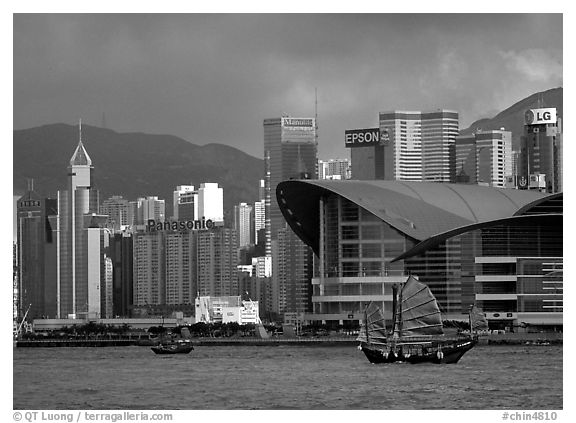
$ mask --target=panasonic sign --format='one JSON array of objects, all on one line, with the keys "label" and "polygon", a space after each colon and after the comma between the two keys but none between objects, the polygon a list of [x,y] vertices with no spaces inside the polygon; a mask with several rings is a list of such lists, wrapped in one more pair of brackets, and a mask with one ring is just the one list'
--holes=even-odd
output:
[{"label": "panasonic sign", "polygon": [[370,128],[364,129],[345,130],[345,145],[347,148],[366,147],[380,145],[385,145],[389,138],[388,136],[388,132],[385,130],[381,132],[379,128]]}]

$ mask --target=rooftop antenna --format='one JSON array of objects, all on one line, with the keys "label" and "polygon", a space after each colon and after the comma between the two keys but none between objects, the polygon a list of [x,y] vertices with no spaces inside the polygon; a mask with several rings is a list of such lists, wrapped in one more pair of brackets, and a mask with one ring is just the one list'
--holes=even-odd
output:
[{"label": "rooftop antenna", "polygon": [[79,141],[82,142],[82,121],[80,117],[79,122]]},{"label": "rooftop antenna", "polygon": [[317,89],[315,86],[315,139],[316,147],[318,144],[318,114],[317,110],[318,106],[317,97]]}]

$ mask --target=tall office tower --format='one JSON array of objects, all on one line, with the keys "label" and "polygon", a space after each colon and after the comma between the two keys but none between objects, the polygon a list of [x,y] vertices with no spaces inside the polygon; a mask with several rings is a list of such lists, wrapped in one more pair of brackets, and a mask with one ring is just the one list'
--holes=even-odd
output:
[{"label": "tall office tower", "polygon": [[265,208],[265,228],[264,232],[265,238],[265,257],[272,257],[272,234],[270,214],[271,207],[272,193],[271,188],[270,155],[270,151],[265,151],[264,157],[265,171],[265,196],[264,200]]},{"label": "tall office tower", "polygon": [[149,308],[151,306],[165,304],[165,247],[164,238],[165,234],[162,230],[153,232],[137,232],[133,234],[133,307],[141,310]]},{"label": "tall office tower", "polygon": [[462,183],[477,184],[477,159],[476,138],[474,134],[467,135],[462,135],[455,138],[455,154],[456,172],[455,183]]},{"label": "tall office tower", "polygon": [[379,127],[380,131],[386,130],[388,132],[389,140],[386,145],[382,146],[381,151],[384,156],[380,160],[384,166],[383,178],[376,179],[418,181],[423,180],[423,159],[422,155],[423,143],[423,126],[424,126],[422,113],[418,111],[393,111],[391,112],[384,112],[379,114]]},{"label": "tall office tower", "polygon": [[198,220],[198,194],[193,185],[183,185],[177,186],[173,194],[173,217],[175,221],[181,221]]},{"label": "tall office tower", "polygon": [[270,233],[271,239],[276,239],[278,230],[285,227],[286,223],[281,213],[276,200],[276,186],[282,181],[292,179],[317,179],[316,169],[317,163],[316,126],[314,118],[304,118],[283,117],[277,118],[265,119],[263,123],[264,131],[264,155],[267,159],[268,187],[266,199],[270,209],[266,211],[266,215],[270,217]]},{"label": "tall office tower", "polygon": [[122,227],[129,225],[129,216],[130,202],[121,196],[112,196],[101,203],[100,208],[100,214],[108,216],[106,223],[106,226],[118,232]]},{"label": "tall office tower", "polygon": [[476,140],[477,162],[477,176],[478,184],[503,188],[506,186],[506,181],[508,176],[512,175],[512,135],[510,131],[500,130],[492,130],[490,131],[480,131],[475,134]]},{"label": "tall office tower", "polygon": [[458,112],[447,110],[441,110],[433,112],[422,112],[421,131],[422,165],[422,178],[424,181],[443,182],[454,182],[456,172],[455,165],[455,138],[459,132],[459,117]]},{"label": "tall office tower", "polygon": [[207,220],[209,219],[215,222],[223,222],[223,188],[218,187],[218,183],[202,183],[198,191],[198,213],[195,218],[200,221],[203,217]]},{"label": "tall office tower", "polygon": [[265,180],[263,179],[262,178],[259,182],[259,190],[258,199],[263,202],[266,197],[266,191]]},{"label": "tall office tower", "polygon": [[142,199],[141,205],[142,211],[142,223],[146,224],[148,220],[153,219],[156,221],[164,222],[165,218],[165,200],[161,199],[156,196],[149,196]]},{"label": "tall office tower", "polygon": [[149,220],[154,220],[157,222],[164,222],[165,218],[165,200],[160,199],[156,196],[140,197],[135,201],[130,202],[131,209],[128,216],[133,218],[129,225],[146,225]]},{"label": "tall office tower", "polygon": [[380,112],[379,117],[379,127],[346,131],[346,146],[351,149],[352,179],[369,180],[374,179],[416,181],[452,182],[455,177],[455,151],[454,146],[455,138],[458,134],[458,113],[454,111],[441,110],[432,112],[410,111],[400,111]]},{"label": "tall office tower", "polygon": [[238,264],[238,256],[237,252],[238,246],[236,231],[232,229],[219,227],[209,230],[194,231],[196,238],[197,292],[202,296],[220,296],[237,295],[238,289],[238,277],[236,269]]},{"label": "tall office tower", "polygon": [[112,286],[113,280],[111,268],[111,261],[108,255],[109,242],[111,231],[105,227],[107,216],[93,214],[84,216],[84,224],[86,240],[86,251],[85,249],[87,272],[86,271],[87,293],[87,312],[89,317],[94,318],[108,318],[112,317],[112,297],[107,297],[108,294],[112,295]]},{"label": "tall office tower", "polygon": [[265,200],[254,202],[254,232],[253,234],[254,244],[258,244],[265,240],[265,225],[266,221],[265,210]]},{"label": "tall office tower", "polygon": [[166,290],[165,301],[167,305],[178,305],[182,307],[187,307],[191,313],[196,295],[195,266],[195,239],[192,231],[181,231],[179,232],[170,232],[165,234],[165,255],[166,271],[165,284]]},{"label": "tall office tower", "polygon": [[[266,170],[266,219],[271,219],[266,232],[266,255],[272,258],[272,288],[274,308],[281,312],[306,311],[302,308],[305,301],[296,300],[292,293],[301,290],[305,279],[311,287],[312,268],[305,265],[312,257],[312,252],[287,226],[286,222],[279,208],[276,197],[276,187],[281,181],[293,179],[317,179],[317,127],[315,118],[280,117],[264,120],[264,151]],[[308,272],[305,276],[300,270]],[[272,253],[277,248],[276,254]]]},{"label": "tall office tower", "polygon": [[94,300],[95,296],[89,296],[88,273],[87,234],[85,220],[98,212],[99,199],[98,193],[93,184],[93,169],[92,162],[83,145],[80,126],[80,139],[77,147],[70,161],[68,172],[69,179],[67,191],[58,191],[58,222],[55,230],[57,239],[58,251],[58,276],[57,281],[58,317],[64,318],[71,316],[85,315],[91,310],[96,310],[100,305],[100,301],[96,304],[88,302]]},{"label": "tall office tower", "polygon": [[17,268],[18,294],[18,306],[17,313],[21,319],[29,308],[27,321],[45,316],[56,317],[57,291],[56,241],[52,236],[49,224],[49,217],[54,218],[57,214],[57,202],[53,199],[42,199],[34,190],[33,183],[31,179],[28,183],[28,190],[17,202],[17,247],[16,260],[18,264]]},{"label": "tall office tower", "polygon": [[456,172],[456,182],[462,182],[503,188],[506,187],[507,180],[512,174],[512,136],[511,132],[503,130],[492,130],[488,131],[479,131],[473,134],[460,136],[456,137],[455,142]]},{"label": "tall office tower", "polygon": [[524,134],[521,138],[521,148],[518,166],[518,184],[520,189],[531,189],[538,188],[538,175],[544,175],[545,181],[545,191],[552,193],[561,192],[563,188],[562,161],[562,123],[561,118],[557,116],[557,108],[539,108],[526,111],[525,118]]},{"label": "tall office tower", "polygon": [[113,275],[113,292],[112,296],[113,300],[113,316],[130,317],[131,308],[133,304],[133,293],[132,289],[133,281],[133,238],[131,233],[128,232],[114,233],[110,240],[110,246],[109,255],[112,261]]},{"label": "tall office tower", "polygon": [[287,227],[278,232],[278,261],[274,268],[274,272],[277,272],[278,278],[278,288],[279,296],[278,300],[280,313],[293,312],[312,312],[311,294],[312,290],[311,280],[313,268],[313,257],[310,250],[291,229]]},{"label": "tall office tower", "polygon": [[326,161],[322,160],[318,160],[318,179],[336,179],[343,180],[350,179],[350,161],[347,159],[331,159]]},{"label": "tall office tower", "polygon": [[253,207],[245,203],[241,203],[234,206],[234,228],[237,232],[238,236],[239,248],[247,247],[254,244],[254,238],[252,235],[254,232],[254,218]]}]

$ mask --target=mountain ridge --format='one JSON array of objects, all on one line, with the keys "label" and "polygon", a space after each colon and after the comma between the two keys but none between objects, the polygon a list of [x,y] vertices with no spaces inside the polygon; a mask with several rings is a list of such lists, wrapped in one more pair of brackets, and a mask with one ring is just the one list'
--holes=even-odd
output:
[{"label": "mountain ridge", "polygon": [[[230,211],[235,203],[257,201],[259,181],[264,175],[263,160],[249,155],[231,146],[216,143],[200,146],[173,135],[146,134],[141,132],[119,133],[109,129],[82,125],[82,141],[94,166],[94,185],[100,192],[101,201],[113,195],[121,195],[130,200],[146,196],[155,195],[166,201],[166,216],[172,216],[172,193],[176,186],[191,184],[198,188],[203,182],[217,182],[224,190],[224,211]],[[35,179],[35,188],[41,195],[55,197],[57,190],[67,189],[67,169],[79,139],[78,126],[56,123],[23,130],[15,130],[13,141],[13,192],[25,192],[26,180],[30,178]]]},{"label": "mountain ridge", "polygon": [[[226,144],[215,143],[197,145],[179,137],[167,134],[148,134],[141,132],[120,133],[110,129],[87,125],[82,125],[82,140],[93,162],[95,185],[100,191],[100,202],[112,195],[120,195],[130,200],[146,196],[155,195],[166,201],[166,216],[172,216],[172,193],[177,185],[193,184],[197,187],[203,182],[217,182],[224,190],[224,207],[225,215],[230,213],[234,205],[243,202],[252,203],[258,200],[259,180],[264,178],[264,161]],[[78,125],[57,123],[13,131],[13,193],[25,193],[28,178],[34,179],[36,191],[41,195],[54,198],[58,190],[67,190],[67,167],[79,140]],[[479,118],[467,128],[460,130],[461,135],[470,134],[477,130],[490,130],[503,128],[512,131],[513,149],[518,150],[523,129],[524,113],[528,108],[547,107],[557,107],[559,116],[563,117],[563,87],[558,87],[530,95],[490,118]]]}]

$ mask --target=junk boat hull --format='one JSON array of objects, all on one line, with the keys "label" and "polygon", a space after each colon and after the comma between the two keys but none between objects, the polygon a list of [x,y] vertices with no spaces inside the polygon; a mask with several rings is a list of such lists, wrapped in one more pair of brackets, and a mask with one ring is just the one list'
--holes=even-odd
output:
[{"label": "junk boat hull", "polygon": [[476,345],[478,338],[474,331],[487,328],[487,324],[484,314],[474,306],[470,309],[469,316],[470,334],[459,333],[455,336],[449,336],[444,332],[441,314],[437,301],[427,285],[418,280],[411,275],[399,290],[397,286],[393,286],[393,299],[392,310],[393,322],[391,332],[386,328],[384,315],[379,306],[371,303],[365,308],[363,328],[360,332],[358,338],[360,342],[358,349],[362,350],[371,363],[394,363],[398,362],[448,364],[458,362],[465,353]]},{"label": "junk boat hull", "polygon": [[400,349],[395,353],[386,349],[365,343],[362,343],[359,347],[371,363],[376,364],[386,363],[405,362],[413,364],[422,363],[447,364],[457,363],[464,354],[475,346],[478,341],[475,339],[462,339],[464,340],[443,344],[439,350],[436,346],[428,351],[424,350],[417,354],[404,353]]}]

